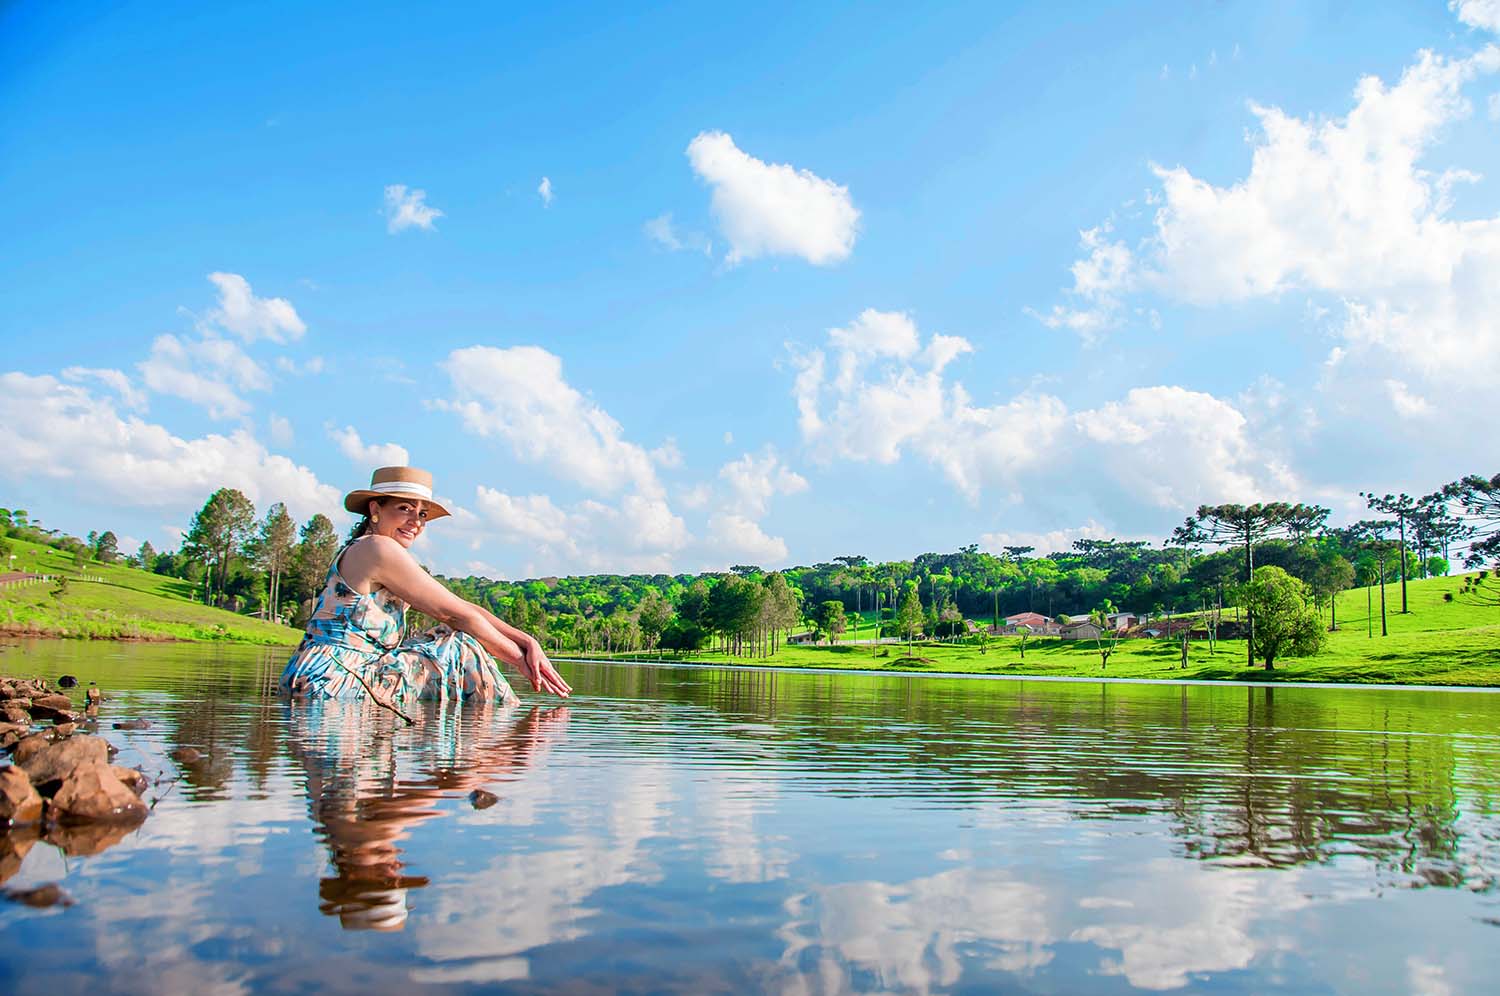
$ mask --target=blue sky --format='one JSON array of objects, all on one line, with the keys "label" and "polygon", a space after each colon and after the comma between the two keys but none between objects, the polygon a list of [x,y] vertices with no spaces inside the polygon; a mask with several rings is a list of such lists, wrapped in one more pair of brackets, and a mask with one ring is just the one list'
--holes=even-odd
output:
[{"label": "blue sky", "polygon": [[505,576],[808,563],[855,551],[885,560],[975,543],[1062,547],[1077,536],[1161,537],[1199,502],[1282,498],[1320,501],[1351,518],[1359,489],[1429,491],[1466,472],[1493,473],[1500,447],[1484,428],[1484,398],[1500,367],[1500,185],[1496,173],[1500,4],[1383,4],[946,5],[914,19],[906,5],[732,10],[690,5],[627,13],[615,5],[424,10],[370,4],[356,16],[292,5],[10,4],[0,16],[0,298],[0,413],[15,451],[0,463],[0,501],[76,534],[99,528],[166,547],[217,485],[345,522],[338,497],[403,451],[460,510],[423,540],[423,558],[441,571]]}]

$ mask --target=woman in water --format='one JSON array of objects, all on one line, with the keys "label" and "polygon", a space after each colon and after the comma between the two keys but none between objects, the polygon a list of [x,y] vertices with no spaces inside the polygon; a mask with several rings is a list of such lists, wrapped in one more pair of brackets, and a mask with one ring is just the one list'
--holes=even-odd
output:
[{"label": "woman in water", "polygon": [[[536,690],[567,696],[571,690],[555,669],[536,639],[447,590],[421,567],[408,550],[430,521],[450,514],[432,495],[432,475],[414,467],[388,467],[375,470],[370,488],[352,491],[345,499],[345,509],[365,517],[335,557],[303,639],[281,675],[280,690],[293,697],[318,698],[371,697],[388,708],[417,698],[495,701],[510,705],[519,701],[496,665],[496,657],[525,675]],[[419,634],[405,635],[405,613],[409,606],[440,622]]]}]

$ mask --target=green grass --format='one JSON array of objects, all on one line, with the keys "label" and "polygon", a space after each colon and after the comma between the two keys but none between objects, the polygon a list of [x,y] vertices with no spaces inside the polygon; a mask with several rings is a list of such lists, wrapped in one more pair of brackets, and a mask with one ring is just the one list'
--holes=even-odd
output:
[{"label": "green grass", "polygon": [[[1500,607],[1460,597],[1445,603],[1443,593],[1458,593],[1462,580],[1457,576],[1409,582],[1409,615],[1399,615],[1399,585],[1387,585],[1388,637],[1379,636],[1378,588],[1370,599],[1375,608],[1374,639],[1366,636],[1365,589],[1343,592],[1338,603],[1339,631],[1332,633],[1326,650],[1316,656],[1278,661],[1274,671],[1246,667],[1244,640],[1220,641],[1214,654],[1205,643],[1192,643],[1188,668],[1181,670],[1179,644],[1171,641],[1121,640],[1104,670],[1093,641],[1065,641],[1055,638],[1030,638],[1022,661],[1019,638],[992,638],[985,653],[973,644],[916,643],[915,655],[931,662],[905,661],[906,644],[811,646],[785,646],[772,658],[730,657],[721,653],[699,652],[680,658],[697,662],[879,671],[1139,678],[1500,686]],[[1500,594],[1500,579],[1489,578],[1485,584]]]},{"label": "green grass", "polygon": [[[193,600],[194,587],[184,580],[160,576],[118,564],[90,564],[79,570],[70,556],[44,545],[9,539],[15,558],[8,569],[67,577],[67,591],[58,597],[55,583],[35,583],[19,587],[0,588],[0,633],[11,635],[92,639],[226,641],[270,645],[296,644],[302,635],[298,630],[205,605]],[[84,581],[81,576],[100,579]]]}]

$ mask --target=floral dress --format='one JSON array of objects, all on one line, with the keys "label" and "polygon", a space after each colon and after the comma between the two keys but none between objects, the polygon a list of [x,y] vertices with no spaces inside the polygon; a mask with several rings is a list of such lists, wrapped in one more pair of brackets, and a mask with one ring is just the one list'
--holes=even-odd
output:
[{"label": "floral dress", "polygon": [[473,637],[442,624],[403,639],[407,604],[380,587],[367,594],[355,591],[337,572],[343,550],[334,560],[303,640],[285,667],[278,684],[282,694],[308,698],[357,698],[370,695],[391,703],[422,699],[483,699],[511,705],[519,701],[489,653]]}]

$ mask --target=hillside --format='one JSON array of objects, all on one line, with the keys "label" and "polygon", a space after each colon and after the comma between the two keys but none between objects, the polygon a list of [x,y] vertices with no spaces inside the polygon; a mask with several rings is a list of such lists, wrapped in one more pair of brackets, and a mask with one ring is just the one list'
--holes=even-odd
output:
[{"label": "hillside", "polygon": [[41,582],[0,588],[0,635],[99,639],[226,641],[270,645],[296,644],[302,635],[295,629],[205,605],[194,600],[192,586],[184,580],[157,575],[123,565],[94,563],[79,571],[71,557],[49,546],[10,538],[13,555],[9,570],[66,577],[65,591],[57,594],[58,583]]}]

